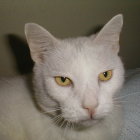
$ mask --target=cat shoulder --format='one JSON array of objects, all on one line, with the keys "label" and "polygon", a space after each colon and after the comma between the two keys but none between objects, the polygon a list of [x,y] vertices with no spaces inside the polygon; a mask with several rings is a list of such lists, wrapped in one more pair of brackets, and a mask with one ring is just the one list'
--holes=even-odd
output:
[{"label": "cat shoulder", "polygon": [[26,100],[30,100],[30,95],[32,92],[32,86],[30,78],[27,76],[28,77],[22,76],[19,76],[15,77],[8,77],[8,78],[6,77],[0,78],[0,104],[4,105],[5,103],[6,105],[6,101],[9,105],[14,105],[16,101],[17,104],[21,102],[22,101]]}]

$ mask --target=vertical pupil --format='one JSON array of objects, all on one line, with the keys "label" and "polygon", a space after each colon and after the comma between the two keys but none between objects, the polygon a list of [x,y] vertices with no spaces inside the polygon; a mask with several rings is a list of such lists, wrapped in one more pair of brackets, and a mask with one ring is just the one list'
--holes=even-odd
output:
[{"label": "vertical pupil", "polygon": [[107,74],[109,73],[105,72],[103,73],[104,77],[107,77],[109,75]]},{"label": "vertical pupil", "polygon": [[64,82],[66,81],[66,77],[61,77],[61,81]]}]

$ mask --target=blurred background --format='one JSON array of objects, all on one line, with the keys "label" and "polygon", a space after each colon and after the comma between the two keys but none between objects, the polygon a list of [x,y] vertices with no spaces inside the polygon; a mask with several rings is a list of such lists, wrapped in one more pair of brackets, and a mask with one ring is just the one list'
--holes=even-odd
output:
[{"label": "blurred background", "polygon": [[25,23],[32,22],[38,23],[44,27],[48,30],[55,36],[60,38],[81,36],[85,35],[89,35],[97,31],[109,20],[114,16],[120,13],[124,14],[124,24],[121,36],[120,43],[121,47],[120,51],[120,55],[124,63],[126,69],[131,69],[140,68],[140,0],[23,0],[1,0],[0,3],[0,75],[11,75],[26,74],[32,70],[33,63],[30,58],[28,46],[25,39],[24,32],[24,27]]}]

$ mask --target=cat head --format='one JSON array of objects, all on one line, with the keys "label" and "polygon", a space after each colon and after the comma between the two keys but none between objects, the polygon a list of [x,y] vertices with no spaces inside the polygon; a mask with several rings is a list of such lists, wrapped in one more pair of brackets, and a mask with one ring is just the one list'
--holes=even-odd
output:
[{"label": "cat head", "polygon": [[65,120],[76,123],[80,123],[86,125],[92,124],[97,120],[101,119],[110,114],[114,106],[113,97],[121,87],[123,83],[124,79],[124,72],[123,65],[118,55],[119,49],[119,38],[123,22],[122,15],[117,15],[110,20],[101,30],[97,35],[88,37],[83,37],[62,39],[62,40],[55,37],[42,27],[38,25],[33,23],[29,23],[25,25],[25,32],[27,40],[30,50],[32,59],[35,63],[34,69],[34,73],[35,93],[36,99],[39,106],[46,112],[52,112],[56,110],[60,110],[62,116]]}]

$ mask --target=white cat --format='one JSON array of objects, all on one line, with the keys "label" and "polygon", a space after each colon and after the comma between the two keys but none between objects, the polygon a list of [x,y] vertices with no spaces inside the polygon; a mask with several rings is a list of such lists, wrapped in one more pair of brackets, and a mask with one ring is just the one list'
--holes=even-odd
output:
[{"label": "white cat", "polygon": [[121,116],[121,110],[115,104],[113,97],[117,94],[123,83],[124,79],[124,70],[123,65],[118,55],[119,49],[119,37],[123,22],[122,15],[117,15],[110,20],[96,36],[64,39],[58,39],[53,36],[46,30],[37,24],[31,23],[25,24],[25,33],[30,48],[32,59],[35,61],[33,82],[34,86],[34,91],[30,90],[33,89],[28,84],[28,79],[21,77],[0,80],[0,140],[115,140],[119,134],[122,125]]}]

